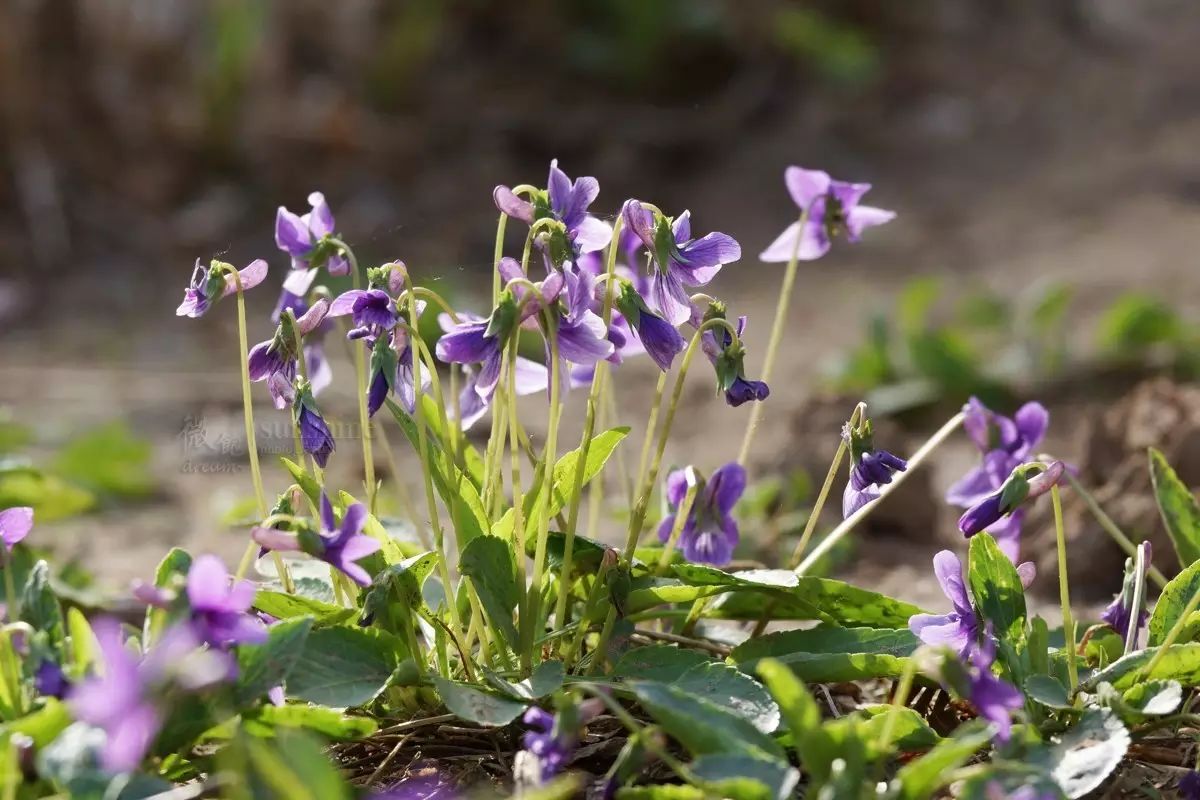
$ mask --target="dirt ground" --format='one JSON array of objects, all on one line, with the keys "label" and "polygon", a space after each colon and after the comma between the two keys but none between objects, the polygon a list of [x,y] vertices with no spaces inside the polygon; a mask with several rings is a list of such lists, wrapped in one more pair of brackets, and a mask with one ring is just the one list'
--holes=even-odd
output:
[{"label": "dirt ground", "polygon": [[[1200,18],[1188,5],[1160,1],[1135,20],[1113,3],[1099,5],[1091,39],[1070,47],[1036,30],[1016,53],[991,40],[977,62],[961,49],[927,53],[924,68],[949,76],[937,91],[893,99],[886,109],[859,109],[852,126],[845,111],[775,109],[771,124],[740,132],[718,128],[721,137],[739,136],[736,146],[711,148],[684,173],[631,175],[623,169],[638,161],[614,153],[565,164],[572,174],[596,173],[604,187],[599,206],[615,209],[624,190],[654,198],[656,181],[693,210],[696,230],[722,229],[741,240],[747,258],[723,271],[710,290],[752,321],[747,338],[751,372],[757,368],[770,326],[781,269],[753,257],[793,215],[779,176],[784,165],[825,166],[841,178],[872,181],[871,202],[899,211],[896,221],[802,269],[753,462],[756,469],[819,463],[836,447],[836,429],[814,437],[797,417],[820,392],[820,366],[861,339],[867,319],[915,274],[939,275],[953,294],[981,286],[1011,293],[1048,278],[1066,281],[1076,290],[1072,344],[1086,352],[1095,312],[1125,289],[1147,290],[1169,299],[1193,319],[1200,317],[1200,269],[1195,248],[1200,226],[1200,74],[1194,69]],[[148,574],[169,544],[214,551],[232,562],[243,551],[244,534],[218,525],[222,513],[251,490],[241,459],[218,451],[241,442],[240,389],[234,362],[237,346],[231,305],[200,321],[177,320],[173,314],[189,270],[186,257],[141,272],[136,288],[120,285],[119,257],[108,255],[72,272],[67,299],[51,301],[53,277],[34,269],[16,280],[28,303],[0,332],[0,405],[39,431],[40,453],[87,426],[120,416],[153,441],[160,490],[152,501],[42,527],[38,536],[79,559],[111,587]],[[477,170],[444,157],[441,168],[455,172],[453,193],[430,191],[442,177],[434,167],[416,171],[404,189],[407,218],[356,224],[355,209],[375,210],[360,194],[332,198],[352,241],[370,254],[404,256],[420,275],[443,273],[463,306],[484,295],[491,282],[476,268],[489,260],[491,228],[451,234],[439,213],[453,202],[468,203],[468,219],[491,220],[489,193],[498,161]],[[937,610],[945,604],[930,576],[929,561],[935,550],[955,540],[949,512],[918,542],[885,538],[866,541],[846,577]],[[748,409],[731,410],[711,395],[704,371],[688,387],[667,461],[711,468],[735,456]],[[619,373],[621,420],[634,428],[627,447],[635,454],[653,386],[651,367],[634,362]],[[973,458],[961,436],[927,467],[929,494],[937,497]],[[1050,449],[1066,459],[1076,458],[1078,424],[1087,402],[1055,406]],[[286,263],[269,245],[270,214],[254,221],[261,233],[231,242],[231,259],[267,256],[277,274]],[[334,459],[331,480],[348,488],[360,482],[354,443],[345,443]],[[270,335],[265,320],[275,289],[264,287],[254,299],[251,342]],[[200,420],[216,452],[197,453],[182,434],[187,420]],[[333,418],[354,419],[353,399],[334,390],[328,403]],[[285,422],[256,387],[257,419]],[[415,487],[412,462],[391,429],[403,477]],[[927,431],[911,430],[888,448],[910,453]],[[456,255],[450,262],[436,254],[446,235],[457,235]],[[166,225],[167,252],[186,252],[186,242]],[[536,438],[540,416],[531,398],[526,418]],[[349,365],[335,348],[335,372],[349,374]],[[267,483],[282,489],[281,471],[271,468]],[[1096,579],[1116,587],[1115,575]]]}]

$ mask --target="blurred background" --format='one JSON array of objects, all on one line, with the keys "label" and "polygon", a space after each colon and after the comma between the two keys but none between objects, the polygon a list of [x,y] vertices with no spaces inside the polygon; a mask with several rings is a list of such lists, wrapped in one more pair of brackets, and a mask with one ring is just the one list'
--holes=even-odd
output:
[{"label": "blurred background", "polygon": [[[862,396],[880,419],[880,446],[907,453],[973,392],[1003,411],[1036,396],[1052,407],[1052,451],[1075,463],[1133,537],[1162,536],[1144,476],[1145,446],[1162,446],[1190,485],[1200,485],[1200,261],[1195,243],[1200,232],[1200,6],[1187,0],[957,0],[788,2],[784,0],[404,0],[399,2],[290,0],[13,0],[0,5],[0,443],[0,505],[33,502],[54,543],[114,585],[148,572],[169,543],[237,555],[244,529],[230,528],[250,491],[242,464],[236,330],[232,307],[195,321],[173,316],[195,259],[270,260],[274,276],[251,297],[252,343],[270,336],[269,313],[286,260],[272,240],[275,207],[303,210],[310,190],[325,192],[343,235],[366,265],[399,258],[461,307],[483,312],[496,216],[490,193],[494,184],[543,183],[549,161],[601,181],[600,214],[636,195],[674,213],[690,207],[697,231],[722,230],[741,240],[746,259],[723,270],[711,291],[749,318],[750,371],[761,359],[783,269],[753,258],[795,215],[780,176],[793,163],[875,185],[867,201],[899,212],[896,221],[802,269],[755,463],[766,484],[748,502],[744,557],[778,563],[834,450],[839,423]],[[894,593],[924,601],[932,552],[955,541],[954,512],[935,501],[976,456],[963,441],[873,517],[843,568]],[[695,379],[670,458],[711,468],[734,457],[746,415],[713,398],[706,377]],[[1122,556],[1076,507],[1070,527],[1094,601],[1119,587]],[[644,363],[622,372],[622,412],[636,428],[654,383]],[[1036,518],[1027,527],[1028,556],[1054,565]],[[351,395],[333,393],[333,416],[354,417]],[[346,455],[344,486],[362,481]],[[259,421],[276,418],[263,391]],[[196,424],[205,430],[206,452],[194,449]]]}]

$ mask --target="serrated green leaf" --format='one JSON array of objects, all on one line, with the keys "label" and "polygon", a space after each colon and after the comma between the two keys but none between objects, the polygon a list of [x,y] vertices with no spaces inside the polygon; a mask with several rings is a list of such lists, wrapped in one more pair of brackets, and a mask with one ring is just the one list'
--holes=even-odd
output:
[{"label": "serrated green leaf", "polygon": [[234,693],[235,701],[240,705],[250,704],[266,695],[267,691],[284,683],[300,658],[313,625],[312,618],[303,617],[281,621],[269,627],[267,641],[258,645],[243,645],[237,650],[238,672]]},{"label": "serrated green leaf", "polygon": [[814,682],[850,681],[873,677],[895,677],[902,672],[907,659],[920,643],[909,630],[861,628],[836,628],[823,626],[814,629],[780,632],[752,639],[735,648],[729,659],[742,670],[754,674],[759,662],[766,658],[777,659],[805,681]]},{"label": "serrated green leaf", "polygon": [[[1196,561],[1182,571],[1167,583],[1155,604],[1148,623],[1148,646],[1156,646],[1162,644],[1167,634],[1182,615],[1189,600],[1200,591],[1200,561]],[[1191,636],[1177,638],[1177,643],[1187,643],[1197,632],[1192,629]]]},{"label": "serrated green leaf", "polygon": [[476,537],[462,552],[459,567],[460,571],[471,580],[490,621],[500,632],[510,646],[514,648],[518,645],[518,634],[513,619],[513,613],[520,599],[520,593],[516,578],[516,565],[512,547],[508,541],[495,536],[484,536]]},{"label": "serrated green leaf", "polygon": [[1161,648],[1149,647],[1122,657],[1104,669],[1094,673],[1079,685],[1083,691],[1090,691],[1103,682],[1111,683],[1117,689],[1128,689],[1138,681],[1149,680],[1175,680],[1186,686],[1200,685],[1200,643],[1172,644],[1150,674],[1143,674]]},{"label": "serrated green leaf", "polygon": [[644,708],[663,728],[666,732],[676,739],[694,755],[715,754],[735,754],[759,758],[774,759],[781,758],[783,754],[778,744],[744,718],[708,701],[692,696],[681,690],[669,685],[651,681],[635,681],[627,684]]},{"label": "serrated green leaf", "polygon": [[971,537],[967,572],[968,584],[976,606],[984,620],[993,623],[995,635],[1018,651],[1024,650],[1025,638],[1026,607],[1023,587],[1013,564],[1000,549],[991,534],[981,533]]},{"label": "serrated green leaf", "polygon": [[1200,505],[1190,490],[1178,477],[1161,452],[1151,447],[1149,453],[1151,479],[1159,509],[1166,529],[1173,543],[1181,565],[1186,568],[1200,560]]},{"label": "serrated green leaf", "polygon": [[1070,700],[1067,689],[1056,679],[1048,675],[1040,674],[1028,677],[1024,684],[1026,696],[1045,706],[1057,710],[1067,710],[1075,707]]},{"label": "serrated green leaf", "polygon": [[434,674],[432,679],[442,701],[450,712],[465,720],[488,727],[500,727],[508,724],[520,716],[530,703],[481,689],[471,684],[450,681]]},{"label": "serrated green leaf", "polygon": [[729,664],[710,661],[689,668],[672,681],[671,685],[690,696],[705,700],[723,708],[748,721],[763,733],[772,733],[780,724],[780,709],[766,690],[754,679]]},{"label": "serrated green leaf", "polygon": [[946,784],[953,770],[964,764],[977,752],[991,742],[991,729],[979,721],[973,721],[959,727],[951,738],[945,739],[922,757],[905,765],[897,772],[896,781],[900,787],[899,800],[923,800],[935,796],[936,791]]},{"label": "serrated green leaf", "polygon": [[311,630],[305,642],[303,649],[288,678],[287,688],[290,695],[315,703],[337,708],[356,706],[369,702],[387,686],[408,651],[401,640],[378,630],[346,627],[329,627]]}]

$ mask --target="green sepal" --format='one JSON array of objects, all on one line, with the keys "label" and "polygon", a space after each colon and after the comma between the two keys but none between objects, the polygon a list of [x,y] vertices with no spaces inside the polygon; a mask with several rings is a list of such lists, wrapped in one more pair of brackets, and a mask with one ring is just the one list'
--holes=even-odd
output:
[{"label": "green sepal", "polygon": [[487,326],[484,332],[485,337],[496,338],[506,342],[515,327],[519,310],[515,296],[510,289],[505,289],[501,294],[495,307],[489,317]]}]

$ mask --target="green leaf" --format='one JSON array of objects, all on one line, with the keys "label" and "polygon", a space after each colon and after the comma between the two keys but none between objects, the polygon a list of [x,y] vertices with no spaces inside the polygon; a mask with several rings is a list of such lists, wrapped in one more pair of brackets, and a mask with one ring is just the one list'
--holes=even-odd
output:
[{"label": "green leaf", "polygon": [[[584,469],[582,485],[586,485],[601,471],[608,459],[629,431],[629,427],[617,427],[596,435],[590,441]],[[553,476],[553,490],[550,494],[549,514],[556,514],[565,506],[574,487],[575,474],[580,453],[577,449],[564,454],[556,461]],[[538,486],[523,497],[523,520],[528,532],[534,528],[537,519],[533,512],[544,500],[542,487]],[[512,539],[515,513],[510,508],[492,528],[492,535]]]},{"label": "green leaf", "polygon": [[1024,684],[1025,692],[1028,697],[1047,707],[1057,710],[1069,710],[1074,708],[1066,688],[1056,679],[1048,675],[1039,674],[1028,677]]},{"label": "green leaf", "polygon": [[1180,337],[1183,327],[1181,320],[1174,310],[1156,298],[1141,293],[1128,293],[1116,301],[1103,316],[1098,326],[1102,347],[1127,355],[1135,355],[1156,344],[1174,342]]},{"label": "green leaf", "polygon": [[1068,798],[1080,798],[1100,786],[1125,756],[1131,741],[1129,731],[1109,708],[1088,708],[1079,722],[1065,733],[1051,748],[1034,757],[1035,761],[1042,764],[1051,771],[1055,781]]},{"label": "green leaf", "polygon": [[512,547],[507,540],[495,536],[485,535],[477,538],[468,544],[462,553],[459,566],[461,573],[470,578],[490,621],[500,632],[510,646],[514,648],[518,645],[518,634],[513,619],[513,612],[519,602],[520,592],[516,578],[516,566]]},{"label": "green leaf", "polygon": [[20,605],[21,619],[36,630],[45,632],[56,646],[64,640],[66,633],[64,619],[59,601],[52,589],[49,566],[46,561],[38,561],[29,573],[22,591]]},{"label": "green leaf", "polygon": [[[574,538],[572,554],[572,570],[574,574],[593,574],[597,572],[608,547],[602,543],[576,534]],[[565,551],[566,534],[559,531],[548,531],[546,543],[546,558],[550,566],[556,570],[561,570],[563,563]],[[527,553],[531,558],[535,554],[537,542],[533,537],[526,544]]]},{"label": "green leaf", "polygon": [[409,637],[413,624],[412,614],[423,606],[423,587],[426,580],[436,567],[439,555],[431,550],[411,557],[384,569],[376,575],[363,600],[360,625],[370,624],[405,637]]},{"label": "green leaf", "polygon": [[456,682],[434,675],[432,679],[442,701],[450,712],[465,720],[488,727],[500,727],[508,724],[520,716],[529,705],[526,701],[516,700],[500,694],[483,690],[471,684]]},{"label": "green leaf", "polygon": [[1082,690],[1091,691],[1102,682],[1109,682],[1117,689],[1128,689],[1138,682],[1148,680],[1175,680],[1186,686],[1194,686],[1200,683],[1200,643],[1172,644],[1150,674],[1143,674],[1161,648],[1149,647],[1122,657],[1104,669],[1094,673],[1079,685]]},{"label": "green leaf", "polygon": [[[892,754],[896,750],[904,752],[929,749],[942,742],[942,737],[938,735],[920,714],[910,708],[884,704],[865,707],[861,711],[867,718],[859,730],[862,736],[873,743],[880,755],[885,756]],[[890,734],[885,742],[884,732]]]},{"label": "green leaf", "polygon": [[748,721],[763,733],[772,733],[780,724],[780,709],[770,695],[757,681],[729,664],[717,662],[707,662],[691,667],[670,683],[675,688],[693,697],[708,701],[737,715]]},{"label": "green leaf", "polygon": [[708,701],[690,695],[672,686],[652,681],[634,681],[628,685],[643,707],[664,729],[694,755],[715,754],[741,755],[758,758],[781,758],[783,754],[778,744],[744,718]]},{"label": "green leaf", "polygon": [[287,680],[287,688],[290,695],[319,704],[339,708],[362,705],[373,699],[386,687],[407,651],[400,639],[377,630],[345,627],[329,627],[312,630],[304,643],[304,647]]},{"label": "green leaf", "polygon": [[905,765],[897,772],[896,781],[900,787],[899,800],[923,800],[935,796],[936,791],[946,784],[951,772],[964,764],[991,741],[991,729],[980,721],[973,721],[959,727],[951,738],[945,739],[922,757]]},{"label": "green leaf", "polygon": [[1166,529],[1173,543],[1182,567],[1189,567],[1200,559],[1200,506],[1195,497],[1158,450],[1150,447],[1149,454],[1151,479],[1159,509]]},{"label": "green leaf", "polygon": [[700,652],[669,645],[650,645],[635,648],[625,653],[615,665],[612,674],[614,678],[652,680],[670,684],[677,679],[685,672],[695,666],[712,663],[712,659]]},{"label": "green leaf", "polygon": [[535,667],[529,677],[517,683],[510,682],[490,670],[484,670],[485,680],[495,689],[513,698],[520,700],[536,700],[551,694],[561,688],[565,680],[566,675],[563,662],[556,660],[542,662]]},{"label": "green leaf", "polygon": [[55,475],[50,475],[34,469],[0,470],[0,509],[16,506],[32,506],[39,524],[74,516],[89,510],[95,506],[96,498],[92,493]]},{"label": "green leaf", "polygon": [[[237,746],[246,748],[250,768],[247,775],[244,767],[242,780],[251,788],[250,796],[294,800],[347,800],[351,795],[347,784],[315,738],[301,730],[278,729],[275,739],[242,737]],[[240,763],[245,763],[247,756],[243,756]]]},{"label": "green leaf", "polygon": [[616,792],[616,800],[707,800],[710,795],[702,788],[687,784],[655,784],[623,787]]},{"label": "green leaf", "polygon": [[[1157,646],[1162,644],[1167,634],[1181,617],[1189,600],[1200,591],[1200,559],[1187,567],[1167,583],[1155,604],[1148,623],[1148,646]],[[1178,638],[1178,643],[1185,643],[1197,633],[1192,629],[1191,636]]]},{"label": "green leaf", "polygon": [[[906,628],[910,617],[923,611],[919,607],[867,589],[860,588],[838,580],[808,576],[798,577],[796,585],[781,592],[737,592],[711,604],[705,616],[724,619],[758,620],[769,607],[772,620],[804,620],[821,619],[849,627]],[[754,573],[735,573],[744,578]]]},{"label": "green leaf", "polygon": [[76,607],[72,606],[67,609],[66,618],[66,625],[67,633],[70,644],[69,651],[70,657],[69,676],[76,679],[82,677],[95,661],[98,650],[98,644],[92,628],[82,611]]},{"label": "green leaf", "polygon": [[26,715],[6,723],[0,727],[0,740],[15,732],[30,737],[37,748],[44,748],[72,723],[72,718],[67,705],[53,698],[46,698],[45,703],[41,708]]},{"label": "green leaf", "polygon": [[302,617],[278,622],[269,628],[267,641],[259,645],[243,645],[237,649],[238,675],[234,693],[236,702],[240,705],[250,704],[261,698],[271,689],[284,683],[300,658],[313,626],[312,618]]},{"label": "green leaf", "polygon": [[[738,800],[742,797],[764,797],[768,800],[782,800],[791,796],[800,779],[800,773],[785,762],[738,755],[708,754],[697,758],[690,766],[692,773],[698,778],[724,789],[719,796]],[[751,781],[759,785],[743,794],[740,790],[742,781]]]},{"label": "green leaf", "polygon": [[823,626],[808,630],[797,630],[771,634],[749,640],[733,650],[729,659],[745,672],[754,673],[763,658],[777,659],[805,681],[816,682],[850,681],[873,677],[895,677],[902,672],[907,659],[920,643],[909,630],[861,628],[836,628]]},{"label": "green leaf", "polygon": [[377,731],[378,725],[372,718],[348,716],[336,710],[320,706],[291,704],[282,706],[266,704],[242,713],[243,726],[247,732],[257,736],[274,735],[276,728],[303,728],[336,740],[347,740],[364,738]]},{"label": "green leaf", "polygon": [[154,583],[156,587],[166,587],[175,575],[186,577],[192,565],[192,556],[184,549],[177,547],[172,547],[159,563],[156,569]]},{"label": "green leaf", "polygon": [[1019,651],[1024,651],[1026,610],[1024,591],[1014,565],[999,548],[991,534],[981,533],[970,538],[967,579],[976,606],[985,620],[993,623],[996,635]]},{"label": "green leaf", "polygon": [[320,484],[305,468],[285,457],[280,457],[280,461],[303,492],[314,505],[319,505],[322,490]]},{"label": "green leaf", "polygon": [[153,492],[156,484],[151,462],[152,448],[150,442],[134,435],[124,423],[116,422],[99,427],[74,440],[61,450],[55,461],[55,471],[66,478],[106,494],[130,498],[143,498]]},{"label": "green leaf", "polygon": [[1153,716],[1171,714],[1179,707],[1182,701],[1182,685],[1176,680],[1154,680],[1136,684],[1128,689],[1121,698],[1124,704],[1138,713]]},{"label": "green leaf", "polygon": [[355,610],[325,602],[297,594],[290,594],[268,590],[259,590],[255,595],[254,607],[264,613],[281,620],[285,620],[297,617],[312,617],[314,628],[340,624],[352,618],[355,614]]}]

